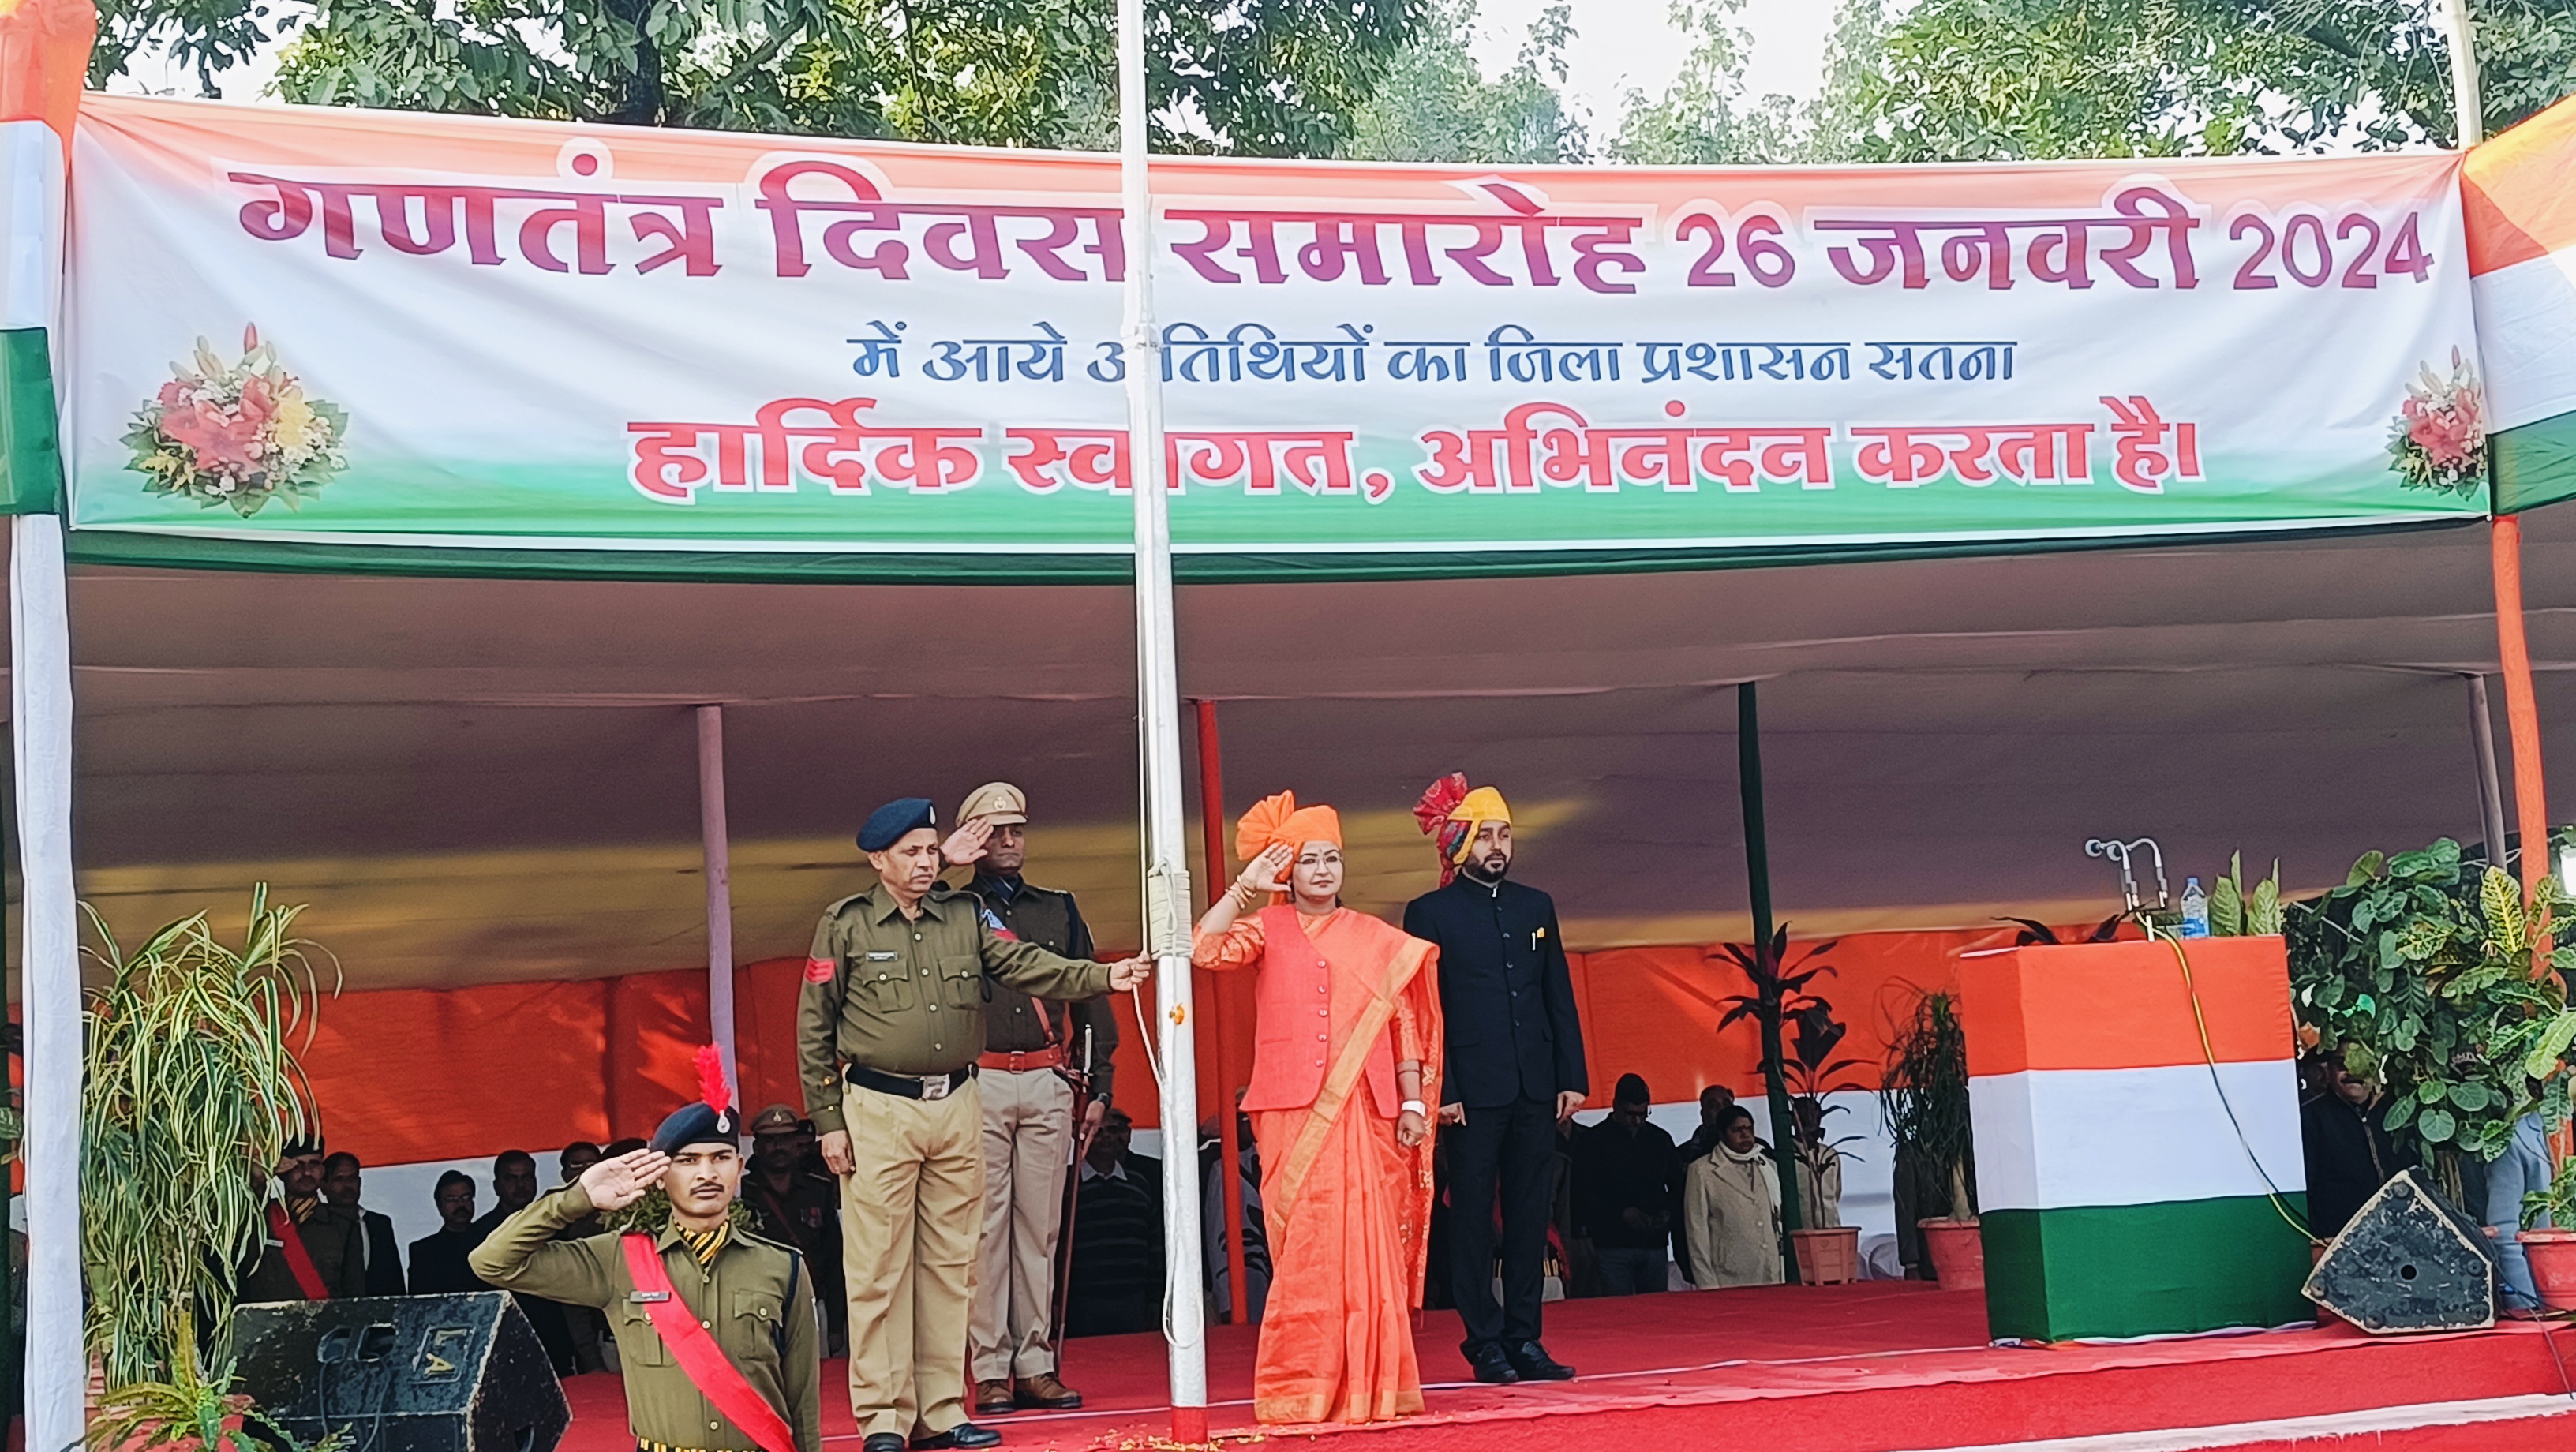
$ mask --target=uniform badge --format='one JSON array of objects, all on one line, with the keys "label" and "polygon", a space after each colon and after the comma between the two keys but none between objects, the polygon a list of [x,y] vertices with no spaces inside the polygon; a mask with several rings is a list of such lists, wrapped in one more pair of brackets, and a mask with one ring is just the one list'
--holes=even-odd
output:
[{"label": "uniform badge", "polygon": [[837,970],[837,965],[833,960],[810,956],[805,966],[805,978],[808,983],[821,984],[830,982]]}]

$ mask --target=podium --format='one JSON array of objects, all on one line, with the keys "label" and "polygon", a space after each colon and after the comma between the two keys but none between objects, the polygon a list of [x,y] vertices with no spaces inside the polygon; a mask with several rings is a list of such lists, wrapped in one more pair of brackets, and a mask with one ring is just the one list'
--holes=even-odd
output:
[{"label": "podium", "polygon": [[2173,944],[2145,941],[2011,948],[1962,957],[1960,1011],[1966,1042],[1990,1332],[1997,1339],[2121,1338],[2309,1322],[2313,1312],[2299,1292],[2311,1266],[2307,1239],[2288,1217],[2306,1218],[2295,1046],[2284,942],[2271,937],[2185,940],[2198,1015]]}]

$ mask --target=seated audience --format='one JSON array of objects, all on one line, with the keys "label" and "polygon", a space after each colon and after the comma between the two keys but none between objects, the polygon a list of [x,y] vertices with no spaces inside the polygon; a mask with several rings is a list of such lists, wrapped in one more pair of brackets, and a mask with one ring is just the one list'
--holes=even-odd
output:
[{"label": "seated audience", "polygon": [[2327,1093],[2302,1107],[2301,1116],[2309,1226],[2318,1239],[2331,1239],[2388,1179],[2416,1162],[2412,1151],[2401,1147],[2383,1127],[2384,1109],[2378,1087],[2336,1064],[2329,1068]]},{"label": "seated audience", "polygon": [[[240,1301],[263,1302],[359,1297],[366,1294],[365,1235],[356,1214],[328,1204],[321,1197],[325,1153],[319,1142],[289,1142],[277,1168],[278,1196],[267,1205],[262,1251],[239,1283]],[[292,1231],[306,1263],[297,1266],[283,1238]]]},{"label": "seated audience", "polygon": [[410,1244],[408,1255],[408,1291],[414,1295],[433,1295],[491,1289],[474,1276],[467,1264],[467,1254],[481,1242],[482,1233],[475,1224],[474,1207],[476,1191],[472,1179],[459,1171],[445,1171],[436,1182],[434,1197],[442,1229]]},{"label": "seated audience", "polygon": [[[563,1312],[571,1341],[574,1367],[577,1373],[619,1369],[615,1344],[604,1315],[597,1307],[564,1305]],[[559,1154],[560,1183],[569,1185],[605,1156],[599,1146],[589,1141],[575,1141],[563,1147]],[[578,1240],[604,1232],[600,1215],[594,1213],[574,1222],[558,1233],[558,1240]]]},{"label": "seated audience", "polygon": [[362,1168],[356,1155],[344,1151],[330,1154],[325,1161],[321,1190],[324,1200],[343,1213],[357,1216],[363,1225],[362,1249],[365,1260],[365,1295],[373,1297],[404,1295],[406,1285],[400,1251],[389,1216],[362,1208]]},{"label": "seated audience", "polygon": [[777,1103],[761,1111],[751,1122],[753,1150],[741,1197],[752,1209],[758,1234],[801,1252],[808,1266],[810,1287],[826,1318],[826,1355],[846,1354],[847,1308],[843,1269],[837,1179],[808,1168],[818,1141],[812,1125],[792,1106]]},{"label": "seated audience", "polygon": [[1162,1325],[1164,1266],[1160,1162],[1131,1152],[1132,1119],[1114,1106],[1107,1111],[1079,1170],[1075,1224],[1068,1264],[1067,1336],[1160,1332]]},{"label": "seated audience", "polygon": [[1692,1162],[1685,1173],[1684,1224],[1700,1288],[1777,1284],[1782,1280],[1777,1171],[1771,1157],[1759,1147],[1750,1112],[1739,1106],[1730,1108],[1722,1122],[1720,1140],[1712,1152]]},{"label": "seated audience", "polygon": [[1577,1135],[1574,1148],[1574,1214],[1577,1232],[1590,1240],[1597,1257],[1605,1295],[1625,1295],[1668,1290],[1670,1262],[1667,1249],[1673,1223],[1675,1146],[1668,1133],[1648,1120],[1652,1097],[1644,1080],[1633,1072],[1618,1080],[1609,1116]]}]

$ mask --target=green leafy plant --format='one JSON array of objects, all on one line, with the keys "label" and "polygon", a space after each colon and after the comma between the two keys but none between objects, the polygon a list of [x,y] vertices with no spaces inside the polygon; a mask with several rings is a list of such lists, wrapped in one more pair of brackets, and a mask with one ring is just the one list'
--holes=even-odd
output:
[{"label": "green leafy plant", "polygon": [[2070,943],[2105,943],[2115,940],[2122,925],[2131,919],[2132,914],[2124,910],[2105,919],[2081,938],[2067,939],[2054,927],[2035,919],[2007,916],[1997,917],[1996,921],[2017,924],[2020,930],[2016,938],[2016,946],[2055,946]]},{"label": "green leafy plant", "polygon": [[1973,1149],[1965,1035],[1958,1018],[1956,997],[1944,990],[1921,993],[1904,1028],[1892,1038],[1880,1095],[1881,1113],[1895,1146],[1920,1166],[1928,1182],[1948,1187],[1948,1216],[1971,1221],[1976,1215],[1971,1173]]},{"label": "green leafy plant", "polygon": [[[84,1444],[94,1452],[148,1452],[163,1447],[200,1452],[249,1452],[252,1445],[288,1452],[338,1452],[350,1443],[346,1428],[336,1429],[310,1447],[257,1409],[252,1397],[233,1390],[238,1380],[233,1363],[227,1360],[208,1370],[192,1350],[175,1361],[169,1381],[131,1381],[103,1392],[84,1432]],[[183,1310],[176,1326],[183,1340],[193,1341],[193,1319]]]},{"label": "green leafy plant", "polygon": [[2280,886],[2280,867],[2276,858],[2271,875],[2248,890],[2243,880],[2241,853],[2231,855],[2229,871],[2218,877],[2209,894],[2209,935],[2216,937],[2251,936],[2277,936],[2284,932],[2285,913]]},{"label": "green leafy plant", "polygon": [[2544,1189],[2526,1193],[2522,1205],[2522,1224],[2525,1229],[2538,1228],[2544,1224],[2561,1229],[2576,1228],[2576,1158],[2560,1164],[2552,1182]]},{"label": "green leafy plant", "polygon": [[2535,972],[2535,915],[2563,916],[2569,900],[2546,879],[2540,899],[2527,911],[2520,885],[2500,869],[2464,864],[2457,843],[2446,839],[2392,858],[2373,852],[2357,861],[2344,884],[2286,914],[2294,1011],[2323,1053],[2385,1092],[2384,1126],[2418,1144],[2448,1193],[2460,1191],[2459,1156],[2495,1159],[2509,1143],[2516,1121],[2535,1112],[2553,1129],[2570,1114],[2568,1076],[2548,1046],[2569,1020],[2562,975],[2576,965],[2576,949],[2557,948],[2549,971]]},{"label": "green leafy plant", "polygon": [[[1720,999],[1727,1007],[1718,1024],[1720,1030],[1740,1020],[1752,1019],[1759,1028],[1768,1107],[1783,1146],[1794,1145],[1794,1121],[1783,1031],[1791,1014],[1811,1003],[1805,987],[1820,976],[1833,973],[1835,968],[1819,960],[1836,944],[1831,940],[1807,946],[1792,959],[1788,949],[1789,928],[1781,923],[1767,944],[1724,944],[1711,955],[1729,961],[1746,979],[1754,991]],[[1793,1230],[1804,1226],[1784,1147],[1782,1153],[1783,1228]]]},{"label": "green leafy plant", "polygon": [[307,1091],[288,1045],[319,985],[304,942],[291,934],[302,907],[269,907],[264,884],[254,889],[247,933],[239,948],[218,940],[203,913],[164,926],[127,952],[94,908],[87,911],[98,945],[88,953],[106,977],[85,1002],[81,1254],[88,1295],[86,1346],[100,1358],[109,1391],[136,1384],[190,1385],[200,1347],[192,1327],[208,1328],[205,1349],[220,1364],[238,1271],[261,1251],[268,1182],[282,1145],[308,1128]]}]

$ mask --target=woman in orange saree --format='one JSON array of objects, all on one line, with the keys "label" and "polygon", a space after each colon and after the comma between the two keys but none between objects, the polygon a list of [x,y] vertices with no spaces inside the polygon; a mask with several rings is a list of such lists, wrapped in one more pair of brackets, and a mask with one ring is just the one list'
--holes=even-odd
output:
[{"label": "woman in orange saree", "polygon": [[1252,1120],[1261,1166],[1261,1192],[1272,1270],[1254,1377],[1256,1418],[1270,1424],[1383,1421],[1424,1407],[1410,1316],[1421,1306],[1432,1190],[1429,1106],[1438,1102],[1442,1028],[1432,945],[1340,905],[1342,835],[1331,807],[1298,808],[1291,793],[1259,803],[1238,825],[1236,848],[1248,867],[1198,924],[1193,963],[1207,971],[1258,970],[1255,1065],[1242,1105]]}]

